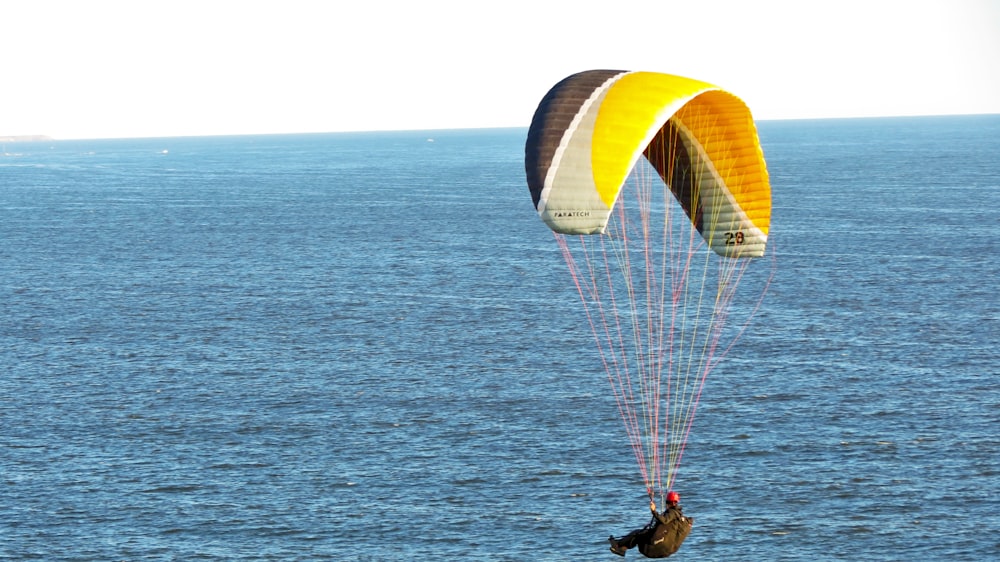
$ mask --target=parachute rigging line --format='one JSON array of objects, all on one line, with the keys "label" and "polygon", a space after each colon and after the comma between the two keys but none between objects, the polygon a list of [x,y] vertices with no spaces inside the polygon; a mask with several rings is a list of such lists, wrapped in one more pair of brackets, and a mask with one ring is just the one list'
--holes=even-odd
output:
[{"label": "parachute rigging line", "polygon": [[[737,260],[713,255],[674,203],[667,199],[669,189],[643,166],[638,166],[623,190],[622,196],[632,196],[631,203],[622,203],[614,213],[604,236],[554,234],[580,297],[597,350],[645,486],[652,497],[656,491],[662,494],[673,487],[690,434],[708,374],[724,357],[749,324],[749,317],[728,340],[726,327],[736,290],[751,260]],[[652,211],[655,207],[661,214],[658,220]],[[750,313],[759,309],[760,297]]]}]

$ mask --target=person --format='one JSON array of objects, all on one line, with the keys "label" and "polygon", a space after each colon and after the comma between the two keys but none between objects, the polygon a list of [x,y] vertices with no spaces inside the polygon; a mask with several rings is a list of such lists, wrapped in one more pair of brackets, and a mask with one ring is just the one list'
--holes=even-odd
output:
[{"label": "person", "polygon": [[608,539],[611,544],[610,550],[617,555],[624,557],[627,550],[637,546],[641,554],[648,558],[665,558],[675,553],[692,529],[694,519],[683,515],[682,508],[679,503],[680,497],[676,491],[670,491],[666,496],[667,507],[662,513],[658,513],[655,501],[650,501],[651,520],[645,527],[632,531],[618,540],[612,535]]}]

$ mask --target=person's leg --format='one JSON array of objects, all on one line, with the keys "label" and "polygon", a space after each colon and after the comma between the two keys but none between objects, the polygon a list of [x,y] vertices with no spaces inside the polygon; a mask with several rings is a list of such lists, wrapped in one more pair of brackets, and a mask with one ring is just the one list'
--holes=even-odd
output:
[{"label": "person's leg", "polygon": [[618,546],[625,549],[633,548],[638,545],[641,539],[647,531],[647,529],[638,529],[632,531],[620,539],[613,539],[613,546]]}]

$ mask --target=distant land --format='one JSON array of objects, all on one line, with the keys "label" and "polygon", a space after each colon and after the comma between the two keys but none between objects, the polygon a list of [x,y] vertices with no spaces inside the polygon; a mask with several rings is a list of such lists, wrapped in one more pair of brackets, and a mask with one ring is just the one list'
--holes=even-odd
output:
[{"label": "distant land", "polygon": [[12,135],[6,136],[0,135],[0,142],[26,142],[49,141],[54,140],[53,138],[45,135]]}]

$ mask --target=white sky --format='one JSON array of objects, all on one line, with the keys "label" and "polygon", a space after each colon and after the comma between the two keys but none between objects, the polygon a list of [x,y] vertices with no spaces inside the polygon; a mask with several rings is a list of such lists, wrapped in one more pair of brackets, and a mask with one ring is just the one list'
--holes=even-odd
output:
[{"label": "white sky", "polygon": [[527,126],[540,97],[561,78],[581,70],[605,68],[667,72],[713,82],[744,98],[758,119],[977,113],[1000,113],[1000,0],[506,0],[502,2],[422,0],[232,0],[0,0],[0,135],[43,134],[59,138],[81,138]]}]

